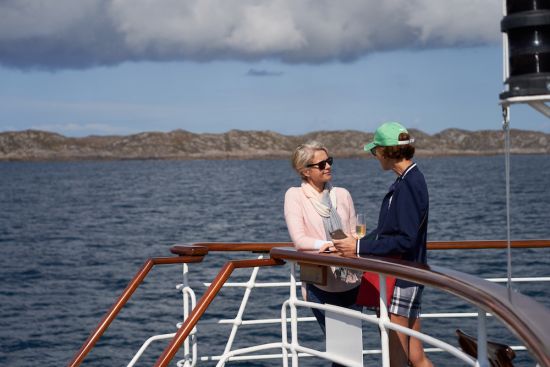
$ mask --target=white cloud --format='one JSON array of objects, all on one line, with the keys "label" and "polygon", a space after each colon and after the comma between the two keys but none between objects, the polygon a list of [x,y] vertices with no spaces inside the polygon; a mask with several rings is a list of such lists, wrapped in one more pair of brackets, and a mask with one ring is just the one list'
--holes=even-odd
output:
[{"label": "white cloud", "polygon": [[335,60],[352,60],[368,53],[401,48],[430,48],[480,45],[499,42],[500,36],[501,0],[229,0],[78,0],[5,0],[0,3],[0,64],[22,68],[81,68],[99,65],[110,65],[128,61],[153,60],[182,60],[205,61],[220,59],[255,60],[274,58],[287,62],[319,63]]}]

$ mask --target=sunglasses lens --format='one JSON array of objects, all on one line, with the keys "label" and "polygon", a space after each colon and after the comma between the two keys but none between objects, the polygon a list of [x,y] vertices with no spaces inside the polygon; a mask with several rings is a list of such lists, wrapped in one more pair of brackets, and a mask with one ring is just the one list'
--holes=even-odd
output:
[{"label": "sunglasses lens", "polygon": [[370,151],[372,155],[376,156],[376,147],[373,147]]},{"label": "sunglasses lens", "polygon": [[331,167],[334,159],[332,157],[328,157],[326,160],[319,162],[319,168],[320,170],[324,170],[326,167],[327,162]]}]

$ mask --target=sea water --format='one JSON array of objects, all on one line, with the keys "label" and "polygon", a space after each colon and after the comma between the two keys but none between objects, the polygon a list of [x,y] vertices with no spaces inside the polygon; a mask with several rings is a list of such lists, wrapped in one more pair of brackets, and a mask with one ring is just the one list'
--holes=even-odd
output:
[{"label": "sea water", "polygon": [[[240,242],[289,241],[283,215],[284,194],[288,187],[300,185],[299,179],[287,160],[261,160],[219,161],[130,161],[39,163],[0,163],[0,366],[60,366],[68,362],[147,258],[170,256],[169,247],[175,244],[205,241]],[[430,196],[429,240],[506,239],[506,210],[504,158],[500,156],[472,157],[417,158],[417,162],[428,183]],[[181,266],[156,267],[84,362],[86,366],[126,365],[143,342],[151,335],[175,332],[175,324],[182,319],[181,295],[175,288],[181,281]],[[511,234],[513,239],[550,238],[550,161],[547,155],[511,156]],[[383,172],[374,159],[336,159],[333,168],[333,185],[346,187],[351,193],[357,210],[367,213],[367,232],[375,226],[381,200],[396,176],[391,172]],[[430,251],[428,262],[484,277],[506,277],[506,250],[478,250],[474,251]],[[513,276],[548,276],[550,250],[513,250]],[[280,300],[288,296],[288,289],[268,289],[255,290],[245,318],[276,317],[280,314]],[[470,306],[435,290],[426,290],[423,304],[423,312],[472,311]],[[422,329],[455,344],[454,331],[458,326],[475,335],[475,324],[455,319],[441,320],[425,319]],[[200,289],[203,281],[211,281],[229,255],[209,255],[202,264],[190,265],[192,284]],[[243,289],[222,290],[223,301],[213,301],[206,318],[235,317]],[[226,338],[230,327],[205,324],[198,328],[199,351],[200,355],[221,353],[224,347],[210,343],[217,336]],[[280,341],[280,325],[239,330],[234,345],[244,347],[263,338],[262,342]],[[550,308],[550,293],[547,283],[514,286]],[[301,328],[300,342],[323,349],[322,336],[316,322]],[[287,267],[261,271],[258,281],[289,280]],[[152,365],[167,343],[158,341],[144,357],[143,365]],[[440,365],[459,365],[457,360],[435,353],[429,356]],[[370,347],[377,348],[377,332],[368,329],[364,342]],[[526,352],[518,352],[517,365],[534,365]],[[318,360],[301,359],[301,365],[328,365]],[[231,281],[247,281],[247,273],[237,273]],[[378,365],[377,357],[365,357],[366,365]],[[279,360],[245,365],[281,365]],[[300,316],[311,316],[308,310],[301,310]]]}]

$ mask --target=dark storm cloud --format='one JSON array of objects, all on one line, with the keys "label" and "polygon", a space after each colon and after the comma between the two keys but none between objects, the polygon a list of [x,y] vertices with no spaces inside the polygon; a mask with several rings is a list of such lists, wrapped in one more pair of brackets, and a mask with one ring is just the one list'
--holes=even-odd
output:
[{"label": "dark storm cloud", "polygon": [[473,46],[499,42],[500,37],[499,26],[501,4],[499,0],[281,0],[78,0],[2,0],[0,4],[0,65],[23,69],[41,69],[86,68],[103,65],[114,65],[128,61],[145,61],[186,60],[190,61],[275,59],[290,63],[320,63],[337,60],[350,61],[369,53],[404,48],[429,48]]},{"label": "dark storm cloud", "polygon": [[251,69],[250,68],[246,74],[248,76],[262,77],[269,76],[279,76],[283,75],[283,73],[278,71],[273,71],[261,69],[255,69]]}]

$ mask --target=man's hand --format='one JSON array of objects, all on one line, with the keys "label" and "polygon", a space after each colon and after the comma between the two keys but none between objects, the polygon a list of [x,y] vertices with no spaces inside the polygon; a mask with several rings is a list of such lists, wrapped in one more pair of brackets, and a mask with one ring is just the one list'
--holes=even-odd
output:
[{"label": "man's hand", "polygon": [[357,240],[353,237],[349,236],[347,237],[339,240],[333,239],[333,244],[337,251],[343,255],[355,255],[356,253]]}]

